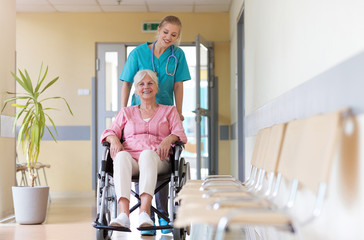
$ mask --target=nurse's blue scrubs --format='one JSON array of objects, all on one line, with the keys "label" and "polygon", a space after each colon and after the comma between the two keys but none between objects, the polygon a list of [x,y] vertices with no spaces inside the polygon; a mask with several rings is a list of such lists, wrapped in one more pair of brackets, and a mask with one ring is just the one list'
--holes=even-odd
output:
[{"label": "nurse's blue scrubs", "polygon": [[[190,80],[191,78],[188,67],[184,52],[181,48],[174,46],[173,50],[177,60],[177,65],[175,75],[171,76],[166,73],[166,68],[167,60],[171,53],[172,46],[169,46],[157,60],[153,53],[154,63],[154,67],[158,77],[159,82],[158,84],[159,90],[156,96],[156,102],[165,105],[174,105],[174,83],[176,82]],[[120,76],[120,80],[133,83],[133,79],[136,73],[140,70],[148,69],[153,70],[152,59],[152,52],[148,45],[153,43],[145,43],[138,46],[130,53]],[[171,57],[168,64],[168,73],[173,73],[175,66],[175,60]],[[140,97],[133,93],[131,105],[140,105]]]}]

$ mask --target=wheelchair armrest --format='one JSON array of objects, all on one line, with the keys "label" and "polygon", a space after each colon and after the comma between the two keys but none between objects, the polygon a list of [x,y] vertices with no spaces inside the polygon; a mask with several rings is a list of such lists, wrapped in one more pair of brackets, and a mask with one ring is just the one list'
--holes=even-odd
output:
[{"label": "wheelchair armrest", "polygon": [[179,165],[180,156],[184,148],[184,143],[180,141],[178,141],[174,143],[173,150],[173,156],[174,158],[172,162],[172,171],[174,171],[176,177],[178,175],[178,171]]},{"label": "wheelchair armrest", "polygon": [[180,150],[183,150],[184,148],[184,143],[180,141],[178,141],[174,143],[174,148],[180,148]]},{"label": "wheelchair armrest", "polygon": [[101,144],[105,147],[109,147],[108,148],[110,147],[110,143],[106,141],[105,141]]},{"label": "wheelchair armrest", "polygon": [[178,160],[180,157],[180,155],[182,151],[184,148],[184,143],[180,141],[178,141],[174,143],[173,151],[175,156],[174,155],[175,160]]},{"label": "wheelchair armrest", "polygon": [[184,143],[180,141],[176,141],[174,144],[178,146],[180,146],[184,147]]}]

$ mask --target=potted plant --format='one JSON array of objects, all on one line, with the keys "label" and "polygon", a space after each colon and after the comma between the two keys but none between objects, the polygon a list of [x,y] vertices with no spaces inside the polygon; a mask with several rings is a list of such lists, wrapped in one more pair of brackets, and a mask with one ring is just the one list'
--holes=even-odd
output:
[{"label": "potted plant", "polygon": [[21,121],[17,139],[17,147],[22,143],[22,148],[27,164],[27,170],[30,179],[31,185],[22,187],[18,186],[13,187],[13,197],[16,221],[21,224],[39,224],[44,222],[46,214],[49,190],[49,186],[34,186],[35,179],[34,168],[36,165],[40,150],[40,146],[41,140],[46,130],[49,132],[55,142],[57,142],[52,132],[46,123],[49,122],[53,127],[56,134],[57,132],[53,119],[47,114],[51,110],[55,110],[55,108],[45,107],[42,105],[50,100],[60,99],[64,101],[71,115],[73,114],[67,101],[62,97],[58,96],[43,98],[43,93],[57,81],[59,77],[55,78],[46,84],[45,79],[48,72],[48,66],[44,72],[42,63],[35,88],[26,69],[22,72],[19,68],[20,78],[13,71],[11,74],[25,92],[21,93],[18,90],[16,93],[8,92],[6,93],[14,96],[9,98],[4,101],[3,111],[9,102],[20,100],[21,102],[16,102],[11,105],[17,108],[14,118],[14,131],[18,121]]}]

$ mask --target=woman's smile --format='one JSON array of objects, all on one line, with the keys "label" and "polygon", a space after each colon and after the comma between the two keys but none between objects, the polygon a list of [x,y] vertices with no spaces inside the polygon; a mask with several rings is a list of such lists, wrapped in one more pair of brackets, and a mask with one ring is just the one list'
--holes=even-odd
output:
[{"label": "woman's smile", "polygon": [[150,96],[155,97],[156,93],[158,92],[158,88],[156,83],[151,79],[149,75],[146,75],[137,85],[137,92],[140,97],[147,97],[149,98]]}]

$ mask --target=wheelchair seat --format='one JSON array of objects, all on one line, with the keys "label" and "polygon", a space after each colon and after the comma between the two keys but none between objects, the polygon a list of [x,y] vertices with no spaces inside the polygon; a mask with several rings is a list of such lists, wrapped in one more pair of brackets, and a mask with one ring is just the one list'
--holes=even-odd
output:
[{"label": "wheelchair seat", "polygon": [[[112,227],[108,226],[111,220],[116,217],[118,212],[117,210],[118,206],[113,183],[113,161],[110,155],[110,146],[108,142],[104,142],[105,151],[100,165],[100,169],[98,173],[97,200],[97,214],[96,221],[93,222],[93,226],[97,229],[96,232],[97,240],[111,239],[112,231],[131,231],[127,228],[117,227]],[[184,184],[190,177],[190,165],[180,156],[184,146],[182,142],[177,142],[172,148],[172,154],[170,154],[171,169],[170,173],[158,174],[157,181],[160,185],[155,188],[155,194],[164,187],[169,184],[169,189],[170,195],[168,199],[169,205],[169,215],[160,212],[152,206],[151,213],[156,213],[160,219],[162,218],[171,224],[164,226],[142,227],[136,229],[141,231],[146,230],[173,229],[173,233],[174,239],[184,239],[186,234],[186,229],[181,229],[173,228],[173,222],[176,216],[178,204],[173,201],[176,195],[181,189]],[[131,194],[138,200],[137,204],[130,208],[130,214],[141,205],[139,195],[135,191],[131,190]],[[139,176],[132,176],[132,182],[139,182]]]}]

